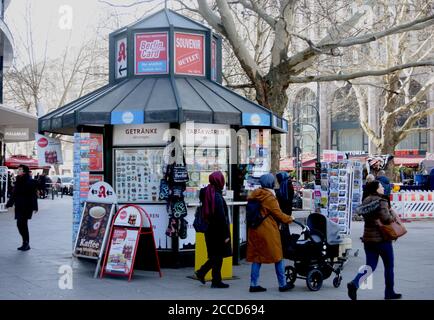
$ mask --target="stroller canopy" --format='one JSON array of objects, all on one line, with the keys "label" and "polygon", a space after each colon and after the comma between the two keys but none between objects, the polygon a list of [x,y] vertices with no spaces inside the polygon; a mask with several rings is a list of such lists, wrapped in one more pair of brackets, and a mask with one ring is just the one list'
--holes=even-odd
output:
[{"label": "stroller canopy", "polygon": [[312,230],[316,230],[323,234],[326,238],[326,242],[331,245],[341,243],[343,240],[340,234],[340,229],[338,224],[330,220],[322,214],[318,213],[311,213],[307,219],[307,226]]}]

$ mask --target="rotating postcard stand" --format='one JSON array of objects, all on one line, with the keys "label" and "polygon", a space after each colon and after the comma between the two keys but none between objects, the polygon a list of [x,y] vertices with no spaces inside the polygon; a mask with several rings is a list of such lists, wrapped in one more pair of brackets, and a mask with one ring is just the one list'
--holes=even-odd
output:
[{"label": "rotating postcard stand", "polygon": [[93,278],[97,277],[108,235],[108,228],[111,223],[117,202],[117,197],[113,189],[108,183],[103,182],[99,182],[92,185],[89,191],[87,200],[84,204],[83,210],[81,216],[80,224],[74,247],[73,255],[76,257],[86,258],[98,261]]},{"label": "rotating postcard stand", "polygon": [[[144,209],[136,205],[129,204],[121,207],[116,214],[110,229],[109,245],[106,250],[104,261],[101,272],[100,279],[106,274],[114,276],[119,276],[128,277],[128,282],[132,278],[137,250],[139,243],[140,237],[148,237],[152,240],[157,267],[160,277],[162,277],[157,250],[155,245],[155,241],[151,219]],[[146,220],[142,219],[146,216]]]}]

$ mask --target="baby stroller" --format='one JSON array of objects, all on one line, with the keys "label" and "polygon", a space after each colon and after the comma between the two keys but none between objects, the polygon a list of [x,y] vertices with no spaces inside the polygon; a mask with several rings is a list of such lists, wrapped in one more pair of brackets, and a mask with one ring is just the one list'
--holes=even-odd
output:
[{"label": "baby stroller", "polygon": [[293,266],[289,265],[285,267],[285,272],[287,283],[293,285],[297,278],[306,280],[307,287],[312,291],[316,291],[320,290],[324,279],[329,278],[333,273],[337,275],[333,280],[334,287],[338,288],[342,280],[341,272],[346,259],[339,258],[339,245],[342,241],[339,231],[339,225],[331,221],[324,215],[317,213],[313,213],[308,216],[306,226],[296,221],[293,222],[303,228],[301,234],[290,234],[289,228],[281,230],[283,254],[285,258],[294,262]]}]

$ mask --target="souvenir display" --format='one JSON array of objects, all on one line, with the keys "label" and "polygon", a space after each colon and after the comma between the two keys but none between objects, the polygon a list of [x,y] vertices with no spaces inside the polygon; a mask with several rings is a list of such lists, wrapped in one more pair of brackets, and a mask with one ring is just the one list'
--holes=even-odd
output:
[{"label": "souvenir display", "polygon": [[362,186],[362,167],[360,162],[353,163],[347,160],[343,160],[336,162],[321,162],[321,183],[318,187],[321,192],[315,193],[315,198],[319,203],[320,212],[328,217],[332,221],[339,224],[341,233],[349,234],[352,213],[361,202]]},{"label": "souvenir display", "polygon": [[209,182],[209,175],[215,171],[221,171],[225,177],[225,181],[228,182],[228,175],[229,149],[223,147],[221,148],[212,147],[206,148],[199,147],[194,149],[188,147],[185,153],[186,155],[187,167],[189,179],[187,183],[187,192],[184,194],[187,201],[195,202],[199,197],[199,193],[200,189],[207,186]]},{"label": "souvenir display", "polygon": [[271,164],[271,131],[268,129],[252,129],[250,139],[249,162],[247,167],[247,171],[244,182],[244,188],[247,190],[253,190],[260,187],[259,181],[259,177],[270,172]]},{"label": "souvenir display", "polygon": [[161,183],[163,176],[162,170],[163,148],[149,148],[147,149],[115,149],[115,186],[119,201],[131,203],[138,202],[155,202],[160,201],[161,191],[162,188]]}]

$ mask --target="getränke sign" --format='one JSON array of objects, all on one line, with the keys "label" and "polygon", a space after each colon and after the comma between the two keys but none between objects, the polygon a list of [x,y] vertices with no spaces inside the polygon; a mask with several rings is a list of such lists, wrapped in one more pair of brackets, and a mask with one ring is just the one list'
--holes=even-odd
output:
[{"label": "getr\u00e4nke sign", "polygon": [[114,125],[113,146],[130,146],[151,145],[160,146],[165,144],[164,134],[169,128],[169,124],[142,124],[138,125]]}]

